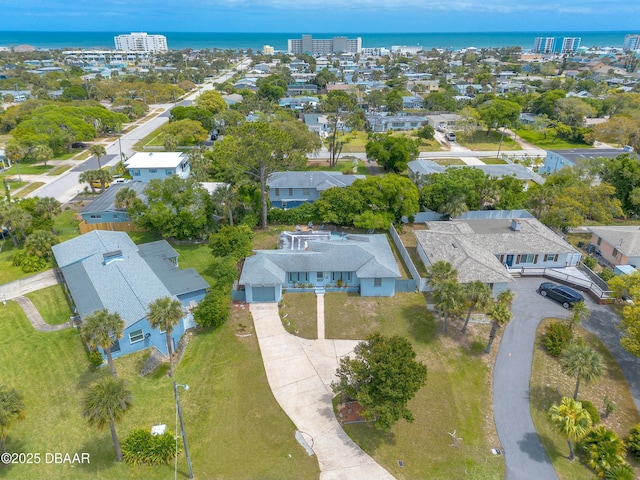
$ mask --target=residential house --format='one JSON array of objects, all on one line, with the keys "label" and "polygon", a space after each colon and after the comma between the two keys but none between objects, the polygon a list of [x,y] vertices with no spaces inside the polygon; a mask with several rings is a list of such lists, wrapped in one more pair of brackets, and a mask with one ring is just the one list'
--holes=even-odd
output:
[{"label": "residential house", "polygon": [[190,173],[190,166],[189,159],[186,153],[182,152],[137,152],[124,162],[127,169],[134,180],[146,183],[153,179],[164,179],[172,175],[177,175],[181,178],[185,179],[189,177]]},{"label": "residential house", "polygon": [[597,227],[588,227],[592,234],[590,244],[594,246],[599,255],[608,262],[613,265],[631,265],[635,267],[640,266],[640,228],[637,226],[599,226]]},{"label": "residential house", "polygon": [[408,163],[409,176],[415,183],[419,184],[426,176],[445,172],[449,168],[477,168],[490,177],[501,178],[511,176],[526,183],[533,182],[540,184],[544,184],[544,178],[520,164],[501,164],[489,165],[485,164],[479,165],[452,165],[444,166],[432,161],[423,159],[418,159]]},{"label": "residential house", "polygon": [[284,172],[275,172],[270,175],[267,181],[267,185],[269,188],[269,197],[272,207],[285,209],[289,208],[293,208],[305,203],[313,202],[319,198],[322,191],[335,187],[342,188],[349,186],[355,181],[359,179],[364,179],[365,175],[345,175],[339,172],[307,171],[286,171]]},{"label": "residential house", "polygon": [[547,155],[543,166],[539,169],[539,173],[544,174],[548,174],[566,167],[573,167],[582,165],[586,161],[593,159],[599,159],[604,158],[611,159],[626,153],[634,154],[627,150],[623,149],[601,148],[588,148],[584,149],[552,150],[547,151]]},{"label": "residential house", "polygon": [[402,96],[403,104],[403,109],[422,109],[424,100],[421,96],[417,95],[413,96]]},{"label": "residential house", "polygon": [[101,194],[82,209],[79,214],[87,224],[102,223],[111,223],[132,222],[125,209],[119,208],[115,205],[116,194],[123,188],[129,188],[135,191],[139,198],[144,199],[143,191],[147,184],[139,181],[134,182],[120,183],[115,183],[105,190]]},{"label": "residential house", "polygon": [[305,95],[317,95],[318,91],[317,85],[311,84],[298,83],[294,84],[288,84],[287,94],[288,96]]},{"label": "residential house", "polygon": [[[313,113],[311,114],[304,114],[304,120],[305,124],[310,131],[317,133],[322,137],[326,138],[331,132],[332,126],[327,115],[328,114],[319,114]],[[349,133],[352,129],[343,120],[339,120],[336,127],[337,131],[343,133]]]},{"label": "residential house", "polygon": [[563,268],[577,265],[582,255],[573,247],[529,214],[510,217],[510,212],[493,212],[467,212],[479,214],[477,219],[468,214],[466,219],[458,219],[450,221],[431,221],[425,222],[427,229],[413,231],[417,241],[418,254],[427,268],[437,261],[446,261],[458,270],[460,283],[465,283],[480,280],[489,285],[495,294],[507,288],[513,281],[510,270],[516,272],[531,268]]},{"label": "residential house", "polygon": [[417,129],[428,123],[427,119],[423,116],[401,114],[403,115],[366,114],[367,127],[374,133],[386,132],[391,130],[396,131],[403,131]]},{"label": "residential house", "polygon": [[393,296],[395,292],[395,281],[401,277],[398,266],[388,242],[386,235],[333,235],[329,232],[317,231],[313,232],[283,232],[283,248],[272,250],[259,250],[245,260],[239,283],[244,288],[247,302],[280,302],[284,290],[291,291],[330,290],[358,291],[361,296]]},{"label": "residential house", "polygon": [[186,330],[195,326],[191,310],[203,299],[209,286],[193,269],[178,270],[178,254],[165,240],[137,245],[123,232],[96,230],[54,246],[53,251],[56,262],[61,271],[78,315],[81,320],[98,310],[105,309],[120,315],[126,324],[122,338],[116,341],[111,350],[113,358],[148,348],[155,348],[167,356],[166,332],[151,327],[147,317],[148,305],[156,299],[167,296],[180,300],[185,309],[185,315],[174,328],[171,337],[174,349]]}]

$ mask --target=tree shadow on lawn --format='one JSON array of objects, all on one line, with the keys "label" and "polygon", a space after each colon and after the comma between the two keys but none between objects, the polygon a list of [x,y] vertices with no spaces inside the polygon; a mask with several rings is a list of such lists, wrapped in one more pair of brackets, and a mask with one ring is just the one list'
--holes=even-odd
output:
[{"label": "tree shadow on lawn", "polygon": [[552,405],[561,403],[563,395],[555,388],[548,386],[536,386],[530,386],[529,399],[531,406],[542,413],[546,414]]},{"label": "tree shadow on lawn", "polygon": [[[34,468],[38,466],[34,465],[22,465],[18,462],[12,463],[8,463],[0,462],[0,478],[15,478],[9,474],[15,470],[25,469],[30,467]],[[16,439],[9,434],[6,443],[6,449],[8,453],[28,453],[25,446],[24,442],[19,439]]]},{"label": "tree shadow on lawn", "polygon": [[379,447],[387,445],[397,445],[396,437],[394,433],[381,430],[376,428],[373,422],[368,422],[366,423],[362,423],[343,425],[345,431],[363,450],[369,454],[374,454]]},{"label": "tree shadow on lawn", "polygon": [[426,305],[417,311],[416,306],[407,306],[402,308],[400,314],[408,323],[410,336],[418,343],[427,344],[432,343],[436,337],[436,328],[434,316],[432,312],[426,310]]}]

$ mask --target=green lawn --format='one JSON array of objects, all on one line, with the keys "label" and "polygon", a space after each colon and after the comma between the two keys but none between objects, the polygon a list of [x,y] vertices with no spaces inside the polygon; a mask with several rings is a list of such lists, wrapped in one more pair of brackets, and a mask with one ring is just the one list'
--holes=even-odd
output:
[{"label": "green lawn", "polygon": [[[180,391],[183,414],[195,477],[205,479],[316,479],[319,473],[316,457],[310,457],[294,439],[295,427],[281,410],[270,392],[255,336],[239,338],[235,333],[248,331],[252,324],[247,311],[237,311],[230,322],[219,331],[200,331],[193,335],[185,354],[176,370],[176,381],[190,386],[189,391]],[[3,320],[0,324],[0,361],[3,375],[2,382],[19,390],[25,396],[26,418],[10,430],[7,445],[9,452],[85,452],[90,454],[91,464],[78,466],[45,464],[5,467],[0,475],[15,479],[149,479],[173,478],[173,465],[154,467],[132,467],[114,462],[113,447],[108,429],[101,431],[86,425],[81,416],[81,397],[87,386],[102,375],[109,375],[107,368],[97,370],[89,365],[76,329],[47,333],[35,332],[17,304],[11,301],[4,308]],[[134,406],[117,429],[121,439],[134,428],[148,428],[164,422],[172,432],[176,432],[174,395],[171,380],[164,375],[140,377],[139,372],[147,353],[141,352],[115,360],[119,376],[125,379],[134,396]],[[188,478],[185,457],[181,455],[178,467],[178,478]]]},{"label": "green lawn", "polygon": [[[575,386],[575,380],[563,374],[558,361],[547,354],[545,349],[536,340],[530,385],[531,414],[537,432],[552,462],[560,480],[596,479],[596,475],[577,460],[573,462],[568,460],[568,447],[565,439],[555,432],[547,416],[547,412],[553,403],[560,403],[562,396],[572,396]],[[601,354],[604,360],[607,372],[599,381],[588,384],[581,382],[579,398],[591,401],[601,414],[603,414],[603,402],[605,395],[611,399],[617,409],[607,418],[603,418],[601,423],[617,432],[620,437],[625,438],[630,428],[640,422],[640,415],[636,408],[621,370],[605,346],[594,336],[580,328],[576,333]],[[545,319],[537,329],[538,337],[546,325],[554,319]],[[636,478],[640,473],[640,468],[636,468]],[[631,465],[637,466],[634,460],[630,460]]]},{"label": "green lawn", "polygon": [[46,184],[43,182],[33,182],[31,183],[14,194],[12,194],[12,198],[22,198]]},{"label": "green lawn", "polygon": [[[457,135],[457,142],[461,145],[475,151],[497,151],[499,148],[501,151],[514,150],[521,150],[520,145],[511,138],[492,129],[488,136],[486,130],[478,130],[471,136],[460,134]],[[502,136],[502,143],[500,146],[501,140]]]},{"label": "green lawn", "polygon": [[17,169],[15,164],[9,168],[0,173],[0,178],[9,176],[26,175],[34,175],[45,174],[54,167],[50,164],[46,166],[41,164],[35,165],[27,163],[20,163]]},{"label": "green lawn", "polygon": [[[424,295],[416,293],[397,294],[392,298],[365,298],[354,294],[326,293],[325,301],[326,338],[361,339],[376,330],[388,335],[397,334],[410,339],[419,359],[429,367],[427,383],[410,403],[409,407],[415,418],[414,423],[398,422],[389,433],[380,432],[369,424],[345,425],[345,431],[368,453],[399,479],[498,479],[504,476],[503,458],[492,456],[490,449],[498,446],[491,407],[491,372],[486,363],[493,361],[475,353],[478,344],[484,345],[488,336],[488,326],[473,324],[466,337],[459,334],[460,322],[450,325],[449,333],[443,334],[433,315],[426,311]],[[451,448],[452,438],[447,434],[455,429],[457,436],[464,438],[459,448]],[[397,460],[403,460],[405,467],[399,467]]]},{"label": "green lawn", "polygon": [[74,165],[70,165],[66,164],[67,165],[59,165],[57,166],[52,170],[47,173],[48,176],[56,176],[61,174],[70,169]]},{"label": "green lawn", "polygon": [[58,284],[24,295],[30,299],[44,319],[46,323],[53,325],[63,324],[69,321],[72,312],[62,285]]},{"label": "green lawn", "polygon": [[543,132],[525,129],[520,129],[517,133],[522,139],[540,148],[547,149],[565,149],[588,148],[592,148],[592,146],[581,142],[570,141],[558,138],[556,139],[548,135],[545,140]]}]

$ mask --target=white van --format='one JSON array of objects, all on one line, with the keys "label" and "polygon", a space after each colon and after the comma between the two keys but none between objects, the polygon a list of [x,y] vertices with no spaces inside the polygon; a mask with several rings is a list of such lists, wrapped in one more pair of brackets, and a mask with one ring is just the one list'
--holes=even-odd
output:
[{"label": "white van", "polygon": [[455,142],[456,140],[456,134],[453,132],[447,132],[445,136],[447,140],[447,141],[451,142]]}]

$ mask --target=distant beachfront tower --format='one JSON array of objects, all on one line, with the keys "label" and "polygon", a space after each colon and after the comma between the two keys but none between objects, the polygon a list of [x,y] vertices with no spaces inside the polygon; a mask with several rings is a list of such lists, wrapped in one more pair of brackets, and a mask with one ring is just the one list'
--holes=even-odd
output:
[{"label": "distant beachfront tower", "polygon": [[274,55],[275,51],[274,47],[269,45],[264,45],[263,48],[263,54],[266,55]]},{"label": "distant beachfront tower", "polygon": [[123,51],[142,51],[158,53],[159,52],[165,52],[168,50],[166,38],[164,35],[149,35],[144,32],[133,32],[130,34],[123,34],[114,37],[115,45],[116,50]]},{"label": "distant beachfront tower", "polygon": [[581,37],[564,37],[563,40],[561,49],[560,54],[568,53],[574,53],[579,49],[581,41]]},{"label": "distant beachfront tower", "polygon": [[555,37],[536,37],[534,43],[533,52],[536,53],[549,54],[554,53]]},{"label": "distant beachfront tower", "polygon": [[627,34],[624,39],[623,48],[624,51],[640,51],[640,34]]},{"label": "distant beachfront tower", "polygon": [[288,39],[288,52],[294,54],[309,53],[313,55],[324,55],[338,53],[360,53],[362,49],[362,42],[361,37],[353,38],[349,38],[341,36],[337,36],[330,39],[313,39],[312,35],[306,34],[300,39]]}]

